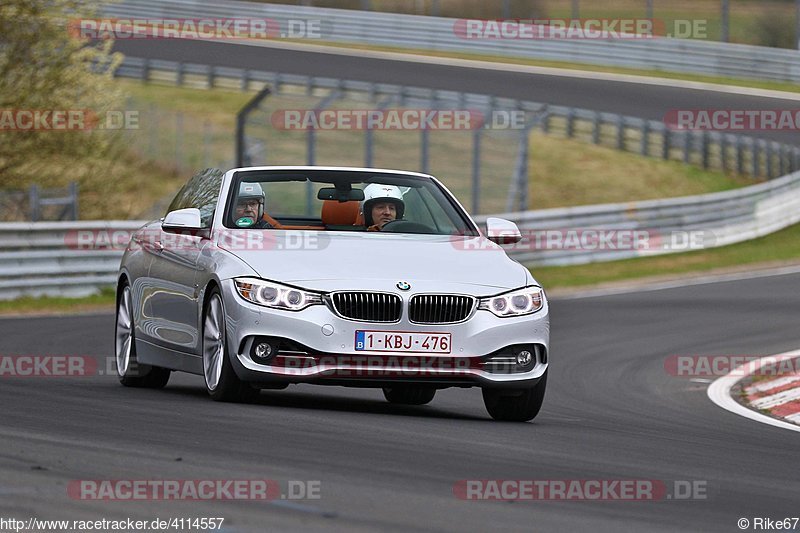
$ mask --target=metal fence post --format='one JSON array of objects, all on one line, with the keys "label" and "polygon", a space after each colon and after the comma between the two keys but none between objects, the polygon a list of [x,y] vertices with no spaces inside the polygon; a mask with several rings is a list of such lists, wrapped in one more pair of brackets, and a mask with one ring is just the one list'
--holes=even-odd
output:
[{"label": "metal fence post", "polygon": [[641,133],[641,139],[640,152],[642,156],[647,156],[649,152],[649,144],[650,124],[648,120],[645,120],[643,126]]},{"label": "metal fence post", "polygon": [[625,150],[625,130],[624,117],[621,115],[617,115],[617,134],[616,145],[618,150]]},{"label": "metal fence post", "polygon": [[709,169],[709,134],[707,131],[703,131],[701,135],[701,153],[702,165],[704,169]]},{"label": "metal fence post", "polygon": [[720,137],[720,165],[723,172],[727,172],[728,170],[727,152],[728,144],[728,137],[726,133],[722,133]]},{"label": "metal fence post", "polygon": [[785,145],[779,145],[778,148],[779,175],[782,176],[786,174],[786,149]]},{"label": "metal fence post", "polygon": [[39,221],[41,215],[40,212],[40,199],[39,188],[36,184],[32,184],[29,189],[29,194],[30,216],[32,221],[35,222]]},{"label": "metal fence post", "polygon": [[249,88],[250,76],[250,69],[244,68],[242,72],[242,76],[241,80],[240,89],[242,92],[246,92]]},{"label": "metal fence post", "polygon": [[472,175],[472,214],[479,214],[480,198],[480,162],[481,142],[482,128],[476,128],[473,133]]},{"label": "metal fence post", "polygon": [[800,51],[800,0],[795,0],[795,35],[796,49]]},{"label": "metal fence post", "polygon": [[774,178],[774,172],[773,155],[774,157],[773,142],[767,142],[766,145],[765,158],[766,156],[766,171],[768,180]]},{"label": "metal fence post", "polygon": [[529,166],[528,168],[529,155],[530,133],[533,126],[526,124],[525,128],[520,132],[520,141],[517,159],[508,194],[506,204],[506,211],[510,212],[527,210],[528,202],[529,174]]},{"label": "metal fence post", "polygon": [[[247,149],[245,139],[245,131],[247,118],[271,92],[270,86],[265,85],[263,89],[256,94],[237,114],[236,125],[236,166],[240,167],[244,166],[244,162]],[[276,86],[278,82],[276,76]]]},{"label": "metal fence post", "polygon": [[373,133],[373,129],[368,126],[365,130],[365,154],[364,165],[368,168],[373,166],[373,154],[374,148]]},{"label": "metal fence post", "polygon": [[721,13],[722,26],[721,31],[721,42],[729,42],[729,0],[722,0]]},{"label": "metal fence post", "polygon": [[752,147],[751,151],[752,157],[751,156],[752,176],[757,178],[760,174],[759,145],[756,139],[752,139]]},{"label": "metal fence post", "polygon": [[183,145],[183,113],[179,110],[176,114],[176,120],[175,127],[176,125],[175,140],[175,167],[180,171],[183,167],[182,161]]},{"label": "metal fence post", "polygon": [[593,117],[592,130],[592,141],[594,145],[600,144],[601,122],[601,116],[600,112],[595,112]]},{"label": "metal fence post", "polygon": [[668,160],[670,156],[671,140],[671,132],[667,126],[664,126],[662,141],[662,159]]},{"label": "metal fence post", "polygon": [[211,64],[209,67],[208,65],[207,84],[207,89],[212,90],[210,89],[214,89],[215,83],[215,67]]},{"label": "metal fence post", "polygon": [[570,107],[566,119],[567,120],[566,127],[566,138],[574,138],[575,116],[575,109]]},{"label": "metal fence post", "polygon": [[153,125],[152,132],[149,138],[148,149],[150,160],[155,161],[158,156],[158,149],[159,145],[158,141],[160,129],[159,125],[160,113],[156,113],[154,104],[150,104],[148,111],[147,123]]},{"label": "metal fence post", "polygon": [[691,154],[691,148],[692,142],[691,135],[692,137],[692,132],[688,130],[684,131],[683,146],[683,161],[686,165],[690,162]]},{"label": "metal fence post", "polygon": [[736,163],[737,173],[741,175],[744,174],[744,160],[743,145],[743,141],[741,136],[736,136]]},{"label": "metal fence post", "polygon": [[427,127],[423,125],[421,130],[420,149],[420,167],[422,173],[429,173],[429,131]]},{"label": "metal fence post", "polygon": [[203,162],[204,168],[210,168],[210,150],[211,124],[209,120],[204,120],[203,143]]},{"label": "metal fence post", "polygon": [[177,66],[176,77],[176,85],[180,87],[184,84],[184,64],[183,62],[179,62]]},{"label": "metal fence post", "polygon": [[69,192],[72,200],[71,205],[72,216],[72,220],[78,220],[79,216],[78,190],[78,183],[74,181],[69,183]]}]

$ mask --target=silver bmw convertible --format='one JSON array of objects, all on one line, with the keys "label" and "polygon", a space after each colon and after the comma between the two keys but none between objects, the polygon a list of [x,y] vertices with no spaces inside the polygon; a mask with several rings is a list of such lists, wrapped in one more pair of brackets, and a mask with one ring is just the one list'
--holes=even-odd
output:
[{"label": "silver bmw convertible", "polygon": [[202,375],[209,395],[219,401],[250,401],[263,389],[280,389],[296,383],[381,388],[388,402],[419,406],[431,402],[437,390],[449,387],[481,387],[487,413],[497,420],[529,421],[539,413],[544,398],[549,360],[549,309],[545,292],[526,268],[509,258],[500,245],[522,239],[515,223],[490,217],[480,229],[445,185],[430,175],[394,170],[312,166],[306,167],[251,167],[228,170],[207,169],[193,176],[176,195],[164,217],[136,230],[124,254],[118,277],[115,341],[117,371],[123,386],[164,388],[173,370]]}]

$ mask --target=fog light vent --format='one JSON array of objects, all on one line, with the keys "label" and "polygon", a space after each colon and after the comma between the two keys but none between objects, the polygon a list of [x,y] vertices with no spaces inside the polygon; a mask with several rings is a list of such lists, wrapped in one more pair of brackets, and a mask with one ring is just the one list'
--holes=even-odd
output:
[{"label": "fog light vent", "polygon": [[256,363],[265,364],[272,360],[278,352],[279,346],[279,340],[268,337],[255,337],[253,340],[250,352],[251,357]]},{"label": "fog light vent", "polygon": [[518,352],[516,356],[516,361],[518,365],[525,367],[531,366],[534,359],[532,353],[528,350],[523,350]]}]

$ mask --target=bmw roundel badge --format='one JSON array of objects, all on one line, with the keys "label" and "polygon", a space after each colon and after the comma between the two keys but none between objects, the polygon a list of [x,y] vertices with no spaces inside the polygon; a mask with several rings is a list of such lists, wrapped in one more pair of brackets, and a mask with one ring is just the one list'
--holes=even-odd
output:
[{"label": "bmw roundel badge", "polygon": [[409,290],[412,286],[407,282],[403,281],[399,281],[396,285],[399,290],[405,291]]}]

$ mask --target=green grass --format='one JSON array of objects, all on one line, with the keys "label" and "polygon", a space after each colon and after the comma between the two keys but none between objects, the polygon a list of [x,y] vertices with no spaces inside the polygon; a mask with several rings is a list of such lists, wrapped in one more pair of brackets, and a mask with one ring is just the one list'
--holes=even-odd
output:
[{"label": "green grass", "polygon": [[547,289],[580,287],[624,280],[634,280],[654,276],[677,275],[692,273],[703,273],[722,268],[743,267],[760,263],[764,265],[796,260],[800,260],[800,223],[764,237],[723,247],[675,254],[582,265],[559,267],[532,267],[531,272]]},{"label": "green grass", "polygon": [[116,294],[114,288],[110,287],[102,289],[98,294],[80,298],[52,297],[24,297],[14,300],[0,301],[0,315],[8,316],[44,313],[57,313],[61,312],[70,314],[102,310],[113,310],[115,303]]}]

